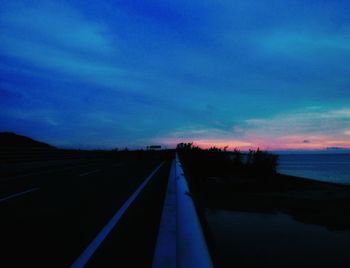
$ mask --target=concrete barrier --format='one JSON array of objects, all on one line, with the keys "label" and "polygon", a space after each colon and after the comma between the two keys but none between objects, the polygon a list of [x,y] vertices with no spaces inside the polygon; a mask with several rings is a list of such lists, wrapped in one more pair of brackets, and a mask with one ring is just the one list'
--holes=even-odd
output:
[{"label": "concrete barrier", "polygon": [[[202,230],[202,228],[189,190],[188,185],[181,166],[178,156],[176,156],[170,172],[167,194],[166,196],[160,228],[153,264],[153,268],[173,267],[184,268],[212,268],[213,266]],[[163,215],[167,215],[165,220]],[[176,193],[176,202],[174,193]],[[176,244],[176,250],[173,249]],[[176,206],[176,213],[174,210]],[[176,227],[174,224],[176,221]]]}]

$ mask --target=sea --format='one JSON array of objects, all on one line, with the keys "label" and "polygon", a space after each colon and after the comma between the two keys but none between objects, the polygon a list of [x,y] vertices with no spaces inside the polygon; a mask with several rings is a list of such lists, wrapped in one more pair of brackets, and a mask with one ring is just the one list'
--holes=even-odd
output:
[{"label": "sea", "polygon": [[279,173],[308,178],[323,181],[345,184],[350,184],[350,154],[279,154],[279,160],[278,171]]}]

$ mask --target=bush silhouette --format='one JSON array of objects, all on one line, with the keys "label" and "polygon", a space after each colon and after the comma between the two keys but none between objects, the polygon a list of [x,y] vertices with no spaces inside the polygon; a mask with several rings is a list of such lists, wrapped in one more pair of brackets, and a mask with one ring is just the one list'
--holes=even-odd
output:
[{"label": "bush silhouette", "polygon": [[177,151],[185,167],[186,171],[193,175],[193,179],[190,183],[194,187],[200,187],[201,183],[208,178],[213,177],[223,177],[238,176],[260,178],[262,179],[267,177],[276,173],[278,156],[259,149],[255,150],[251,150],[246,154],[242,153],[239,149],[235,149],[231,152],[227,151],[227,146],[223,149],[212,147],[208,149],[203,149],[190,143],[181,143],[177,145]]}]

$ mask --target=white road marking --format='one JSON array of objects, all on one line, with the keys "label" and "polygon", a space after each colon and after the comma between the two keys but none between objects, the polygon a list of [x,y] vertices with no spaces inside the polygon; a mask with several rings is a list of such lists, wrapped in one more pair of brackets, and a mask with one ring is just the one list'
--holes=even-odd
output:
[{"label": "white road marking", "polygon": [[84,267],[95,252],[114,227],[119,221],[132,203],[137,197],[147,184],[153,177],[158,170],[162,167],[165,162],[162,162],[144,181],[137,189],[127,200],[104,227],[76,260],[72,265],[71,268],[80,268]]},{"label": "white road marking", "polygon": [[94,170],[92,171],[88,171],[90,172],[83,173],[79,175],[81,177],[89,175],[100,171],[101,170]]},{"label": "white road marking", "polygon": [[17,193],[10,195],[6,197],[0,199],[0,203],[1,202],[17,197],[18,197],[25,194],[39,190],[41,188],[33,188],[31,189]]},{"label": "white road marking", "polygon": [[177,239],[176,235],[177,231],[177,199],[176,186],[175,161],[173,161],[170,171],[169,175],[167,188],[162,213],[158,234],[158,236],[154,254],[152,267],[155,268],[177,268],[177,254],[176,249],[177,245],[176,241]]},{"label": "white road marking", "polygon": [[76,168],[82,167],[90,164],[81,164],[83,165],[79,165],[70,167],[60,168],[57,171],[56,169],[52,170],[48,170],[36,172],[26,174],[22,175],[20,175],[12,177],[7,177],[3,179],[6,181],[16,179],[18,179],[28,177],[35,175],[40,175],[53,173],[58,172],[75,169]]}]

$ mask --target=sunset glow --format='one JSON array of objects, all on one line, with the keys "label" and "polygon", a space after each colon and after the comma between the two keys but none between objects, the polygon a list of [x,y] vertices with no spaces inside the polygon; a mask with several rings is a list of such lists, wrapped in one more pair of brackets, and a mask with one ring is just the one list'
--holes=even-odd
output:
[{"label": "sunset glow", "polygon": [[205,1],[114,1],[108,0],[102,2],[40,0],[36,1],[2,1],[0,12],[0,131],[10,131],[48,142],[57,146],[79,148],[113,148],[118,147],[143,148],[150,144],[160,144],[173,148],[177,142],[194,142],[204,147],[214,146],[246,149],[259,147],[269,149],[324,149],[329,147],[350,148],[350,45],[349,1],[289,1],[258,1],[249,0],[209,2]]},{"label": "sunset glow", "polygon": [[232,140],[228,139],[226,140],[204,139],[170,139],[158,140],[159,143],[165,146],[175,147],[178,143],[183,142],[193,142],[197,146],[206,149],[213,147],[222,148],[228,147],[228,150],[232,150],[236,148],[245,151],[251,149],[255,149],[259,148],[265,150],[318,150],[335,148],[339,148],[350,149],[350,144],[349,140],[334,140],[330,137],[311,137],[313,143],[309,142],[301,141],[302,137],[295,136],[291,137],[283,137],[276,140],[269,140],[268,138],[265,140],[261,139],[253,140]]}]

